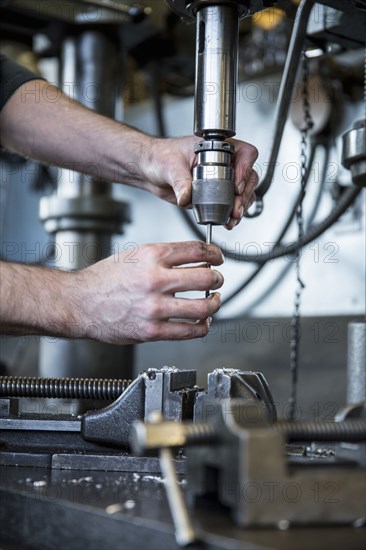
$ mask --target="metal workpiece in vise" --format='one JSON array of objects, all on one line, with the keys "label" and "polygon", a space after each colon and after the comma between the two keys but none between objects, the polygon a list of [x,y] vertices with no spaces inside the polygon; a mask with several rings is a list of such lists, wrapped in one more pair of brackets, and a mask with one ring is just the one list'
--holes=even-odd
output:
[{"label": "metal workpiece in vise", "polygon": [[196,20],[196,75],[194,129],[195,135],[204,138],[195,147],[197,162],[193,172],[192,195],[192,206],[197,223],[207,226],[207,243],[212,242],[212,225],[225,225],[229,220],[234,205],[235,191],[233,161],[234,145],[226,140],[236,135],[236,94],[238,71],[239,19],[275,4],[275,2],[251,0],[167,0],[168,5],[187,22]]},{"label": "metal workpiece in vise", "polygon": [[245,401],[257,401],[263,403],[267,411],[268,417],[271,421],[277,420],[277,413],[274,401],[267,382],[263,374],[258,372],[246,371],[242,371],[235,369],[216,369],[208,375],[208,384],[207,391],[203,391],[197,394],[195,399],[194,418],[194,422],[204,422],[211,413],[211,410],[216,408],[218,399],[242,399]]}]

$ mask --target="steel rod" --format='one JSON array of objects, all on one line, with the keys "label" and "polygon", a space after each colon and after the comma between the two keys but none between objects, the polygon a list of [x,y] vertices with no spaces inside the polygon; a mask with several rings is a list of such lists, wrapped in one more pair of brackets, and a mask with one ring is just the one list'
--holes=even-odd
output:
[{"label": "steel rod", "polygon": [[95,399],[114,400],[118,398],[132,382],[131,380],[105,379],[71,378],[50,378],[28,377],[6,377],[2,376],[0,379],[0,397],[17,398],[23,397],[30,398],[52,398],[75,399]]}]

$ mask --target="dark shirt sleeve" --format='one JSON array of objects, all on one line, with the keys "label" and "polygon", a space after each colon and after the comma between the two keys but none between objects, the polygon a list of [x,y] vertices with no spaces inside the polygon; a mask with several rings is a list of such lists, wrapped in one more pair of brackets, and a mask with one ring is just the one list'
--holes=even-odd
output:
[{"label": "dark shirt sleeve", "polygon": [[26,68],[16,63],[5,56],[0,54],[0,111],[8,100],[20,86],[29,81],[37,79],[45,80],[40,76],[32,72]]}]

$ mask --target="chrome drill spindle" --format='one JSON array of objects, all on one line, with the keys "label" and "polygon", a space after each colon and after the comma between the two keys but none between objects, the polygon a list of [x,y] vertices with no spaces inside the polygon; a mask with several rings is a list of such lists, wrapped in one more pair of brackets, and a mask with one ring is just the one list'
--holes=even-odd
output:
[{"label": "chrome drill spindle", "polygon": [[[234,171],[233,161],[235,149],[234,145],[226,140],[235,135],[237,75],[238,71],[238,46],[240,10],[238,2],[229,0],[211,5],[206,2],[197,2],[196,84],[195,97],[194,134],[203,139],[195,145],[197,162],[193,171],[192,194],[192,207],[197,223],[206,226],[206,244],[212,244],[212,225],[222,226],[228,223],[234,206],[235,196]],[[210,292],[206,291],[206,298],[210,296]]]}]

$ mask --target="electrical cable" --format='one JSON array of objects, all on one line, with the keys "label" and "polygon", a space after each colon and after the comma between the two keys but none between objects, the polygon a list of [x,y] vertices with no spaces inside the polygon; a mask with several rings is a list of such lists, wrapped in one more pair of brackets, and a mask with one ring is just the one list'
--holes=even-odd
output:
[{"label": "electrical cable", "polygon": [[264,210],[263,199],[273,183],[276,164],[283,137],[285,125],[287,119],[290,106],[299,64],[306,39],[309,20],[316,0],[301,0],[297,10],[294,22],[293,29],[288,50],[284,69],[281,81],[275,113],[275,130],[267,170],[264,176],[257,186],[256,193],[256,208],[254,214],[247,214],[247,218],[256,217]]},{"label": "electrical cable", "polygon": [[308,231],[304,235],[302,239],[290,244],[279,246],[269,253],[262,255],[260,261],[263,262],[269,259],[274,259],[279,257],[292,255],[309,243],[321,235],[335,223],[353,203],[362,190],[362,188],[352,187],[346,190],[338,203],[328,215],[320,222],[310,227]]},{"label": "electrical cable", "polygon": [[[248,306],[244,309],[247,315],[254,309],[266,300],[276,289],[291,268],[293,263],[288,263],[278,274],[274,281],[272,281],[270,286]],[[316,216],[319,209],[322,194],[327,171],[330,152],[329,147],[325,146],[325,156],[323,164],[323,168],[321,180],[315,200],[307,222],[307,228],[311,225]],[[268,264],[261,264],[261,268]],[[227,302],[223,301],[223,305]]]},{"label": "electrical cable", "polygon": [[[232,259],[238,261],[260,263],[265,263],[270,260],[286,256],[292,256],[296,251],[320,236],[336,222],[341,216],[351,205],[362,191],[362,187],[352,187],[346,190],[343,195],[330,213],[320,222],[310,227],[304,235],[302,240],[291,243],[282,244],[272,248],[268,253],[264,253],[259,255],[255,254],[239,254],[228,252],[224,254],[225,258]],[[194,224],[189,217],[189,225],[194,231],[200,240],[205,240],[203,235]],[[212,243],[217,245],[217,243]]]},{"label": "electrical cable", "polygon": [[149,78],[149,85],[152,98],[155,110],[157,129],[159,137],[163,138],[167,137],[166,126],[162,102],[162,96],[160,88],[160,72],[158,62],[155,60],[149,64],[147,69]]}]

